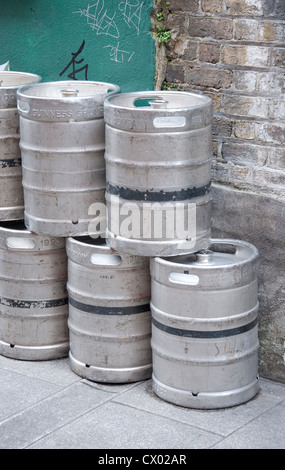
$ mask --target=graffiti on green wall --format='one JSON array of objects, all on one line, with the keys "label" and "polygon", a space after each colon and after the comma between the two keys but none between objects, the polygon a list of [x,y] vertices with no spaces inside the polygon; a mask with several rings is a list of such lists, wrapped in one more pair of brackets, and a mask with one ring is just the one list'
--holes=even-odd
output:
[{"label": "graffiti on green wall", "polygon": [[151,90],[154,86],[155,66],[155,46],[151,31],[151,22],[150,17],[153,7],[153,0],[68,0],[24,0],[10,0],[1,6],[1,17],[0,40],[3,45],[0,52],[0,64],[9,60],[11,69],[21,71],[36,73],[42,76],[44,81],[65,80],[64,79],[105,81],[118,84],[123,91]]}]

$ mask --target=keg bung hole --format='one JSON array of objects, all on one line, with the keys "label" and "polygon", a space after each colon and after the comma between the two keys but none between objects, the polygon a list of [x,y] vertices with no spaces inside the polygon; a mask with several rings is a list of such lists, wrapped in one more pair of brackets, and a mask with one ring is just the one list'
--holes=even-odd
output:
[{"label": "keg bung hole", "polygon": [[16,347],[15,346],[14,344],[10,344],[10,348],[12,349]]},{"label": "keg bung hole", "polygon": [[74,219],[73,221],[72,219],[72,224],[75,225],[76,225],[80,222],[79,221]]},{"label": "keg bung hole", "polygon": [[200,392],[196,393],[192,392],[192,396],[194,397],[198,397],[199,393]]},{"label": "keg bung hole", "polygon": [[88,364],[85,365],[86,368],[90,368],[91,366]]},{"label": "keg bung hole", "polygon": [[151,103],[156,100],[154,99],[156,98],[149,98],[145,97],[143,98],[139,98],[134,101],[134,106],[138,108],[143,107],[151,107]]}]

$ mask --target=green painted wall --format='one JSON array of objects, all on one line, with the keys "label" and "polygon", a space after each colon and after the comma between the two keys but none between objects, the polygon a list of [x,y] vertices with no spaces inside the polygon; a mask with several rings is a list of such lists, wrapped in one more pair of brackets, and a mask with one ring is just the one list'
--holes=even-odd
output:
[{"label": "green painted wall", "polygon": [[[150,14],[153,7],[153,0],[0,0],[0,64],[10,61],[11,70],[41,74],[43,81],[50,81],[70,79],[104,81],[115,83],[121,87],[122,92],[150,90],[154,89],[155,65],[155,44],[150,32],[151,26]],[[72,59],[76,61],[73,69]]]}]

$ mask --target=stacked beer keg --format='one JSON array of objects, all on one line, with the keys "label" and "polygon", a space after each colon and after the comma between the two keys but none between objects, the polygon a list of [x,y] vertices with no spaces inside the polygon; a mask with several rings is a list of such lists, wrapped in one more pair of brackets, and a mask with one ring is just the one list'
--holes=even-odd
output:
[{"label": "stacked beer keg", "polygon": [[258,393],[258,311],[257,290],[258,254],[256,248],[240,240],[211,240],[212,101],[204,96],[186,92],[157,92],[121,93],[118,86],[106,83],[77,81],[44,83],[39,82],[19,87],[17,92],[23,179],[24,211],[22,218],[6,216],[0,228],[0,354],[23,360],[46,360],[69,356],[71,369],[80,376],[95,382],[115,383],[134,382],[151,378],[154,392],[165,401],[191,408],[220,408],[241,404]]}]

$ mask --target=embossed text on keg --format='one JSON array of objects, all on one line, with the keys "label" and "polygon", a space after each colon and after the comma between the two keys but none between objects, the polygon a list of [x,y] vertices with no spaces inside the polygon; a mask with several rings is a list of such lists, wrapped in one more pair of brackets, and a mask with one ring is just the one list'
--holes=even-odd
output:
[{"label": "embossed text on keg", "polygon": [[73,117],[73,113],[72,111],[64,110],[46,109],[42,109],[34,108],[33,107],[32,112],[33,117],[38,118],[49,118],[58,119],[71,118]]},{"label": "embossed text on keg", "polygon": [[51,247],[59,246],[63,245],[63,241],[59,238],[46,238],[48,239],[44,239],[40,240],[41,247],[42,246],[46,247],[53,246]]},{"label": "embossed text on keg", "polygon": [[8,94],[0,95],[0,102],[5,104],[9,103],[8,102],[12,104],[16,104],[16,98],[15,94],[10,94],[6,93]]},{"label": "embossed text on keg", "polygon": [[78,110],[76,114],[77,117],[86,118],[100,117],[103,116],[103,110],[104,112],[103,106],[99,106],[95,108],[83,109]]},{"label": "embossed text on keg", "polygon": [[146,129],[149,127],[149,123],[145,120],[139,119],[132,119],[126,118],[119,116],[111,116],[110,118],[110,122],[112,125],[116,125],[122,128],[127,130],[136,129]]}]

